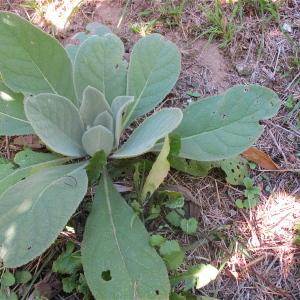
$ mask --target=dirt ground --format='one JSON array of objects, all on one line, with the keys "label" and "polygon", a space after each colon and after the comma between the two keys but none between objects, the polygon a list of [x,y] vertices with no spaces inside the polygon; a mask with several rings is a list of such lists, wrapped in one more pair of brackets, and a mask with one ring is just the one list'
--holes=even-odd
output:
[{"label": "dirt ground", "polygon": [[[300,81],[300,0],[282,1],[279,7],[279,20],[268,20],[268,12],[261,16],[245,1],[243,13],[236,21],[237,28],[233,37],[225,47],[220,47],[224,39],[221,34],[209,41],[209,36],[200,34],[211,29],[212,24],[206,13],[215,6],[215,1],[185,1],[181,14],[166,13],[162,10],[168,2],[174,8],[184,1],[142,0],[131,1],[87,0],[71,15],[70,23],[66,29],[58,30],[45,17],[45,12],[36,7],[22,6],[26,1],[0,0],[0,9],[13,11],[25,17],[48,32],[53,33],[64,44],[68,43],[75,32],[82,31],[88,22],[97,21],[110,27],[122,38],[127,54],[144,31],[159,32],[178,45],[182,55],[182,70],[180,78],[174,89],[165,100],[164,104],[182,107],[191,100],[186,91],[196,91],[201,98],[219,93],[236,84],[256,83],[269,87],[279,94],[282,106],[278,115],[272,119],[264,122],[265,132],[255,146],[268,154],[281,169],[273,171],[257,168],[251,172],[255,182],[261,189],[260,202],[256,208],[249,210],[236,209],[235,200],[242,195],[241,189],[226,184],[220,174],[216,173],[204,178],[197,178],[174,171],[168,179],[170,183],[182,186],[190,191],[199,206],[193,206],[199,217],[199,233],[201,237],[207,237],[208,242],[195,248],[189,252],[182,271],[186,270],[187,266],[196,263],[207,262],[217,266],[224,264],[224,269],[215,281],[198,291],[192,291],[197,295],[202,295],[224,299],[300,299],[300,249],[292,243],[295,223],[300,220],[300,179],[299,175],[300,163],[300,123],[299,119]],[[229,1],[222,1],[224,27],[230,22],[231,11]],[[178,233],[177,238],[185,245],[189,245],[190,237]],[[212,232],[217,232],[221,238],[217,241],[210,238]],[[53,299],[69,299],[58,293]],[[42,9],[46,1],[37,1]],[[292,108],[287,105],[289,99],[293,99]],[[56,9],[62,4],[58,0]],[[287,27],[286,31],[282,29],[283,24]]]}]

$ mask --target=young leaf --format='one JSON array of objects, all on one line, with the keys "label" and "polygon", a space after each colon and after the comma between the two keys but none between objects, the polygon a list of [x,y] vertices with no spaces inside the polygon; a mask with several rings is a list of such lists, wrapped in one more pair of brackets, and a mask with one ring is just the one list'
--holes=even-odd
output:
[{"label": "young leaf", "polygon": [[196,219],[194,218],[190,218],[188,219],[182,219],[180,223],[180,226],[184,233],[185,232],[187,234],[192,234],[196,233],[198,225],[198,223]]},{"label": "young leaf", "polygon": [[160,246],[165,242],[165,238],[163,236],[155,234],[156,235],[151,235],[150,238],[150,245],[154,247],[156,246]]},{"label": "young leaf", "polygon": [[173,286],[177,285],[180,281],[184,280],[185,282],[185,290],[188,290],[194,288],[199,289],[210,283],[211,281],[215,280],[217,276],[219,273],[218,269],[213,266],[209,264],[198,264],[200,265],[190,267],[187,272],[177,275],[172,278],[171,279],[171,283]]},{"label": "young leaf", "polygon": [[166,218],[168,222],[172,225],[176,227],[180,227],[181,222],[182,218],[182,216],[177,212],[179,212],[183,215],[184,215],[184,211],[182,210],[177,209],[176,211],[173,210],[166,215]]},{"label": "young leaf", "polygon": [[0,284],[1,282],[1,286],[5,287],[9,287],[15,284],[15,278],[13,274],[11,272],[7,271],[3,273],[1,277]]},{"label": "young leaf", "polygon": [[39,255],[49,247],[63,228],[82,200],[87,190],[88,179],[82,164],[71,164],[62,166],[54,167],[41,171],[17,183],[0,195],[0,256],[6,267],[14,268],[23,265]]},{"label": "young leaf", "polygon": [[0,136],[5,135],[9,136],[20,135],[25,135],[34,133],[32,128],[24,113],[23,96],[22,94],[13,92],[0,81]]},{"label": "young leaf", "polygon": [[108,34],[101,37],[95,36],[88,38],[79,48],[74,64],[74,79],[76,92],[79,100],[81,101],[84,89],[88,86],[92,86],[102,92],[109,103],[111,103],[115,97],[126,94],[126,85],[127,63],[123,60],[124,48],[122,41],[116,36],[112,34]]},{"label": "young leaf", "polygon": [[113,132],[114,130],[114,121],[112,115],[107,111],[103,111],[105,112],[100,113],[96,118],[93,124],[93,126],[101,125],[106,128],[110,131]]},{"label": "young leaf", "polygon": [[169,154],[170,149],[169,138],[167,135],[164,142],[163,147],[152,167],[147,177],[144,185],[143,188],[141,198],[142,196],[142,201],[145,201],[145,199],[150,197],[161,184],[167,176],[170,169],[170,165],[167,158]]},{"label": "young leaf", "polygon": [[90,183],[94,183],[95,182],[99,179],[104,166],[105,166],[107,161],[107,157],[104,151],[102,150],[97,152],[96,152],[92,158],[90,159],[89,163],[86,168],[87,173],[89,180]]},{"label": "young leaf", "polygon": [[210,161],[219,160],[234,156],[244,151],[251,146],[262,133],[263,127],[259,124],[259,120],[270,118],[277,113],[280,105],[278,97],[272,90],[255,85],[244,86],[238,85],[226,91],[223,95],[210,97],[206,99],[192,103],[184,112],[183,120],[181,124],[175,132],[181,136],[181,148],[180,157],[201,161]]},{"label": "young leaf", "polygon": [[106,128],[101,125],[98,125],[87,130],[82,137],[82,143],[85,150],[90,156],[92,156],[97,152],[103,150],[107,156],[108,155],[109,155],[111,151],[113,146],[114,138],[112,132],[110,131]]},{"label": "young leaf", "polygon": [[115,145],[117,148],[119,144],[119,140],[123,129],[122,125],[123,123],[123,116],[126,112],[128,107],[132,102],[133,104],[134,98],[131,96],[119,96],[114,99],[111,106],[112,111],[114,119],[115,119]]},{"label": "young leaf", "polygon": [[75,252],[74,253],[75,247],[74,243],[68,242],[66,246],[66,250],[58,256],[58,257],[53,263],[52,268],[53,272],[59,273],[62,274],[67,274],[71,275],[77,272],[81,267],[81,257],[79,251]]},{"label": "young leaf", "polygon": [[50,93],[62,95],[76,102],[72,76],[72,68],[70,60],[63,47],[56,40],[46,33],[37,28],[24,19],[16,15],[9,12],[0,12],[0,71],[4,81],[7,86],[16,92],[20,92],[27,94],[36,95],[40,93]]},{"label": "young leaf", "polygon": [[25,284],[29,282],[32,278],[32,276],[30,272],[28,271],[17,271],[15,274],[16,283],[19,284]]},{"label": "young leaf", "polygon": [[149,236],[144,226],[114,187],[112,182],[106,173],[104,173],[95,196],[92,210],[86,224],[81,252],[84,271],[88,284],[93,294],[96,299],[115,299],[119,298],[126,299],[168,299],[170,289],[167,272],[165,268],[164,264],[156,252],[149,244]]},{"label": "young leaf", "polygon": [[14,163],[18,165],[23,168],[33,165],[46,162],[53,160],[61,159],[62,157],[59,155],[53,153],[37,152],[32,151],[30,148],[25,148],[24,150],[17,153],[14,158]]},{"label": "young leaf", "polygon": [[164,109],[154,114],[145,120],[133,133],[121,148],[114,153],[113,156],[115,158],[125,158],[137,156],[149,152],[158,140],[164,137],[174,130],[180,123],[182,118],[182,113],[180,109],[176,108],[167,108],[169,109]]},{"label": "young leaf", "polygon": [[94,125],[93,124],[96,118],[99,114],[104,112],[106,111],[110,111],[110,107],[105,98],[102,92],[101,92],[94,88],[90,86],[89,86],[84,90],[83,95],[83,97],[81,105],[79,111],[81,117],[86,127],[90,127]]},{"label": "young leaf", "polygon": [[142,115],[150,111],[159,103],[160,103],[171,90],[175,84],[179,76],[181,59],[179,50],[173,43],[167,40],[162,36],[158,34],[151,34],[139,40],[134,47],[130,58],[130,62],[128,70],[127,87],[127,95],[134,96],[134,102],[128,110],[124,121],[124,125],[127,126],[137,117]]},{"label": "young leaf", "polygon": [[159,250],[160,254],[163,258],[169,270],[175,270],[180,266],[183,261],[184,257],[184,253],[179,244],[176,240],[171,240],[173,241],[165,241],[161,246]]},{"label": "young leaf", "polygon": [[63,291],[66,293],[72,293],[76,288],[78,284],[76,280],[76,277],[74,276],[69,276],[71,277],[66,277],[62,279]]},{"label": "young leaf", "polygon": [[86,153],[81,142],[84,127],[81,119],[78,110],[72,102],[66,98],[52,94],[40,94],[36,96],[27,98],[25,102],[25,113],[33,128],[36,133],[47,146],[56,152],[66,156],[77,157],[81,157],[87,154]]}]

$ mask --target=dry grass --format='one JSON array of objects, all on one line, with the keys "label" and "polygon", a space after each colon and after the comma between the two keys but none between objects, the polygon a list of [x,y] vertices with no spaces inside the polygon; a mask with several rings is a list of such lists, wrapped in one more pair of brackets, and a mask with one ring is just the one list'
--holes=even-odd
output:
[{"label": "dry grass", "polygon": [[[256,208],[249,210],[238,210],[233,202],[242,195],[241,189],[229,186],[217,173],[205,178],[196,178],[175,172],[170,175],[169,182],[187,188],[192,194],[195,203],[189,202],[191,215],[197,216],[200,224],[198,238],[203,243],[189,252],[182,270],[186,269],[188,265],[204,262],[209,262],[216,266],[224,265],[224,269],[218,279],[200,291],[193,291],[197,294],[212,296],[222,299],[300,299],[299,248],[292,244],[294,234],[293,225],[300,220],[300,179],[295,170],[300,168],[299,151],[299,110],[289,115],[290,111],[283,106],[277,117],[265,122],[266,130],[255,146],[269,154],[284,171],[280,172],[269,172],[262,170],[252,171],[256,184],[261,187],[260,203]],[[121,27],[117,27],[122,10],[121,1],[101,1],[91,0],[84,3],[72,19],[67,31],[58,33],[57,37],[63,42],[74,32],[81,30],[88,21],[102,21],[113,28],[122,36],[127,53],[139,36],[130,30],[131,24],[152,19],[159,19],[154,30],[164,34],[178,45],[182,54],[182,74],[176,86],[163,105],[183,107],[190,100],[185,91],[196,90],[204,97],[220,92],[237,83],[258,83],[273,89],[280,95],[283,105],[288,97],[292,95],[299,101],[300,97],[299,71],[300,67],[293,64],[293,58],[300,56],[299,48],[300,32],[300,2],[296,0],[284,1],[280,8],[280,24],[288,23],[293,25],[293,33],[283,33],[275,21],[267,21],[251,11],[246,11],[230,44],[223,51],[218,48],[218,41],[211,44],[202,39],[195,41],[200,32],[209,26],[206,14],[201,8],[204,4],[208,7],[214,6],[214,1],[187,1],[177,26],[169,27],[160,17],[159,8],[164,1],[130,1]],[[23,1],[1,1],[0,9],[14,11],[26,17],[47,31],[52,33],[52,28],[37,11],[26,9],[19,4]],[[171,238],[179,238],[185,246],[196,240],[171,230],[168,234]],[[3,154],[13,152],[14,146],[10,140],[2,141],[1,149]],[[240,76],[235,67],[240,64],[248,66],[252,70],[248,76]],[[44,257],[29,265],[30,269],[38,270]],[[141,12],[150,9],[154,12],[146,17],[141,17]],[[228,4],[224,4],[225,15],[229,18],[230,10]],[[102,12],[114,12],[108,15]],[[175,6],[180,1],[173,1]]]}]

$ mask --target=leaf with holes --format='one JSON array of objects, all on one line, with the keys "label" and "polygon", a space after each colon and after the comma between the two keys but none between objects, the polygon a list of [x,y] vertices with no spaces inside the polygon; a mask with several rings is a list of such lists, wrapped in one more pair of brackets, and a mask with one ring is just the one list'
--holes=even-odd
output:
[{"label": "leaf with holes", "polygon": [[94,36],[89,38],[80,46],[74,63],[74,79],[76,91],[79,100],[81,101],[84,89],[88,86],[92,86],[102,92],[109,103],[112,103],[113,99],[118,96],[125,95],[126,91],[126,86],[127,64],[123,59],[124,51],[124,47],[122,41],[116,36],[112,34],[108,34],[102,37]]},{"label": "leaf with holes", "polygon": [[70,99],[75,103],[76,101],[72,77],[72,66],[69,58],[63,47],[52,37],[37,28],[24,19],[14,14],[7,12],[0,12],[0,71],[4,81],[7,86],[16,92],[21,92],[25,94],[29,94],[50,93],[62,95]]},{"label": "leaf with holes", "polygon": [[123,124],[126,126],[137,117],[150,111],[158,104],[162,101],[171,90],[175,84],[179,76],[180,70],[180,53],[177,47],[171,42],[167,40],[162,36],[158,34],[151,34],[139,40],[134,47],[130,58],[130,62],[128,70],[127,89],[127,96],[134,96],[134,102],[128,110]]},{"label": "leaf with holes", "polygon": [[262,132],[263,128],[259,123],[260,120],[269,118],[276,114],[279,108],[280,104],[278,97],[273,91],[267,88],[255,85],[244,86],[238,85],[218,96],[213,96],[206,99],[192,103],[184,112],[182,122],[175,132],[181,136],[181,146],[180,157],[203,161],[210,161],[219,160],[237,155],[245,150],[255,142]]},{"label": "leaf with holes", "polygon": [[67,156],[76,157],[81,157],[86,154],[81,141],[84,129],[84,126],[79,114],[79,111],[71,101],[64,97],[52,94],[40,94],[36,96],[27,98],[25,102],[25,112],[27,117],[35,131],[35,132],[49,148],[56,152]]},{"label": "leaf with holes", "polygon": [[0,256],[6,267],[13,268],[20,266],[30,261],[37,256],[42,254],[51,244],[62,230],[82,200],[87,190],[88,179],[82,164],[72,164],[69,165],[53,167],[39,172],[15,184],[3,192],[0,197]]},{"label": "leaf with holes", "polygon": [[86,32],[79,32],[74,35],[71,39],[71,41],[73,41],[78,44],[67,44],[65,48],[72,62],[76,61],[75,60],[76,55],[78,51],[79,47],[78,43],[80,44],[84,42],[85,40],[94,35],[100,36],[100,37],[112,32],[108,27],[97,22],[91,22],[93,23],[88,23],[86,27]]},{"label": "leaf with holes", "polygon": [[168,275],[163,262],[156,252],[149,244],[149,237],[145,228],[139,219],[116,190],[111,180],[106,173],[104,173],[96,193],[91,213],[86,224],[82,246],[82,259],[85,275],[89,286],[93,294],[96,299],[168,299],[170,289],[168,279]]}]

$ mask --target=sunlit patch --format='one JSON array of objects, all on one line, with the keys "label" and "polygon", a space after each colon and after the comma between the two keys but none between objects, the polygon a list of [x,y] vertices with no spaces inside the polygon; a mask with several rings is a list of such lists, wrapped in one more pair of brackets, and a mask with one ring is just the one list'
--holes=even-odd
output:
[{"label": "sunlit patch", "polygon": [[75,9],[81,4],[82,0],[56,0],[50,2],[46,4],[44,17],[46,21],[53,25],[58,30],[64,30],[67,26],[70,18],[74,10]]},{"label": "sunlit patch", "polygon": [[14,224],[10,226],[5,232],[5,243],[7,244],[15,237],[16,231],[16,227]]},{"label": "sunlit patch", "polygon": [[19,206],[17,210],[17,212],[21,214],[22,213],[26,212],[27,211],[31,208],[32,204],[32,199],[24,199],[24,200]]},{"label": "sunlit patch", "polygon": [[12,97],[8,94],[2,91],[0,91],[0,98],[5,101],[14,101],[14,98]]}]

